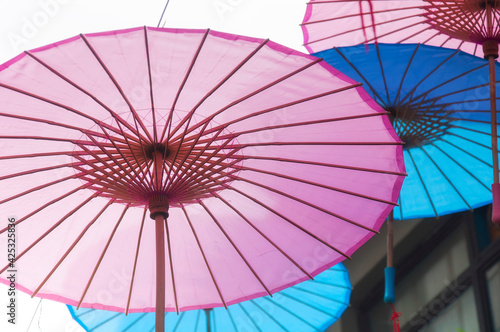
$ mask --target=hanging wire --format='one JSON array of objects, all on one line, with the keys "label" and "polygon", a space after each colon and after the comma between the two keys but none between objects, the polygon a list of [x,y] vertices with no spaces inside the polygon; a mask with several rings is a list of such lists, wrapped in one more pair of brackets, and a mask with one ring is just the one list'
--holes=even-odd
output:
[{"label": "hanging wire", "polygon": [[[41,301],[39,301],[37,306],[33,314],[32,318],[28,327],[26,331],[28,332],[33,322],[35,316],[38,311],[38,309],[41,303],[42,299],[39,300]],[[40,310],[40,315],[38,321],[38,325],[40,330],[40,320],[41,312]]]},{"label": "hanging wire", "polygon": [[[157,27],[159,27],[162,21],[166,10],[169,3],[169,0],[167,0],[166,4],[165,5],[159,21]],[[163,24],[162,28],[164,26]]]}]

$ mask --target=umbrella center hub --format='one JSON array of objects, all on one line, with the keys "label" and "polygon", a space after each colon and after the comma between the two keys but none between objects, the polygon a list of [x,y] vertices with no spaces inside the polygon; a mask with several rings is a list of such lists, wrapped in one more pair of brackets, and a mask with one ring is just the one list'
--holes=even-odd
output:
[{"label": "umbrella center hub", "polygon": [[399,105],[386,108],[392,123],[399,137],[405,144],[404,149],[408,149],[425,145],[430,143],[438,139],[445,134],[451,127],[449,116],[447,112],[433,110],[421,106],[413,108],[407,105]]}]

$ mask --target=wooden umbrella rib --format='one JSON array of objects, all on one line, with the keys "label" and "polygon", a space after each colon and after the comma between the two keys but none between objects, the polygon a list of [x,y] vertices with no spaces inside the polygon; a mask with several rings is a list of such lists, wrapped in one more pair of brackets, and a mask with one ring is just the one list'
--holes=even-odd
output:
[{"label": "wooden umbrella rib", "polygon": [[[214,112],[207,118],[202,120],[190,128],[188,132],[192,132],[201,126],[206,122],[210,121],[216,117],[230,108],[258,94],[282,82],[291,77],[296,75],[305,70],[322,61],[323,60],[319,58],[315,58],[315,59],[299,68],[287,74],[264,86],[232,102],[220,109]],[[173,138],[178,140],[179,138]]]},{"label": "wooden umbrella rib", "polygon": [[[355,28],[350,30],[343,30],[342,32],[331,35],[321,38],[309,41],[303,44],[304,46],[309,45],[330,39],[354,32],[358,32],[360,28]],[[384,37],[393,33],[424,23],[423,20],[422,22],[418,22],[414,24],[398,29],[377,37],[377,38]],[[406,17],[401,17],[383,22],[378,24],[379,26],[384,24],[397,22],[410,18],[414,17],[413,15]],[[372,24],[366,26],[367,29],[372,29],[376,25]],[[366,41],[358,44],[366,43],[374,41],[374,38]],[[426,31],[425,29],[420,32]]]},{"label": "wooden umbrella rib", "polygon": [[[373,229],[349,219],[327,210],[311,203],[271,187],[263,184],[246,179],[240,177],[236,177],[232,175],[229,176],[234,178],[233,179],[246,182],[253,185],[267,190],[275,193],[282,196],[303,204],[309,207],[322,212],[336,218],[371,232],[376,234],[380,233]],[[230,187],[234,190],[236,188]]]},{"label": "wooden umbrella rib", "polygon": [[418,177],[423,186],[424,190],[429,201],[434,212],[436,219],[438,216],[436,209],[432,200],[430,196],[430,194],[424,181],[419,171],[418,167],[415,162],[411,153],[411,150],[408,150],[408,154],[410,157],[410,159],[414,166]]},{"label": "wooden umbrella rib", "polygon": [[404,142],[389,142],[391,141],[385,142],[307,142],[278,142],[256,143],[252,143],[238,144],[233,146],[233,148],[240,148],[240,149],[249,147],[260,146],[291,146],[289,145],[298,146],[397,146],[404,145]]},{"label": "wooden umbrella rib", "polygon": [[[227,189],[230,189],[249,199],[254,202],[258,205],[266,209],[279,217],[308,235],[312,238],[333,250],[339,254],[346,258],[351,259],[351,257],[331,245],[314,234],[310,232],[301,226],[295,223],[291,220],[270,207],[253,197],[231,186],[227,186]],[[372,232],[376,232],[372,230]]]},{"label": "wooden umbrella rib", "polygon": [[61,151],[57,152],[52,152],[34,153],[28,154],[16,155],[0,156],[0,160],[6,160],[24,158],[32,158],[52,156],[65,155],[70,156],[84,154],[84,153],[77,151]]},{"label": "wooden umbrella rib", "polygon": [[214,193],[213,195],[224,203],[229,207],[236,213],[249,225],[261,236],[284,256],[289,261],[295,265],[298,269],[312,280],[313,276],[311,275],[301,266],[294,260],[282,249],[266,235],[257,227],[246,217],[237,209],[230,203],[218,194]]},{"label": "wooden umbrella rib", "polygon": [[[371,117],[389,115],[387,111],[378,113],[365,114],[350,116],[335,118],[314,120],[299,122],[277,125],[271,126],[267,126],[241,131],[237,133],[233,133],[224,135],[218,137],[219,140],[231,138],[232,139],[242,135],[251,134],[258,132],[269,130],[278,129],[291,128],[301,126],[307,126],[321,124],[331,123],[341,121],[349,121],[363,119]],[[206,140],[201,140],[197,143],[206,143]]]},{"label": "wooden umbrella rib", "polygon": [[178,313],[179,315],[179,309],[178,302],[176,285],[175,280],[174,268],[172,256],[172,247],[170,239],[170,235],[166,218],[165,218],[164,222],[166,238],[167,241],[168,251],[170,270],[171,272],[172,286],[174,298],[174,303],[177,315]]},{"label": "wooden umbrella rib", "polygon": [[[344,165],[318,162],[314,161],[300,160],[291,159],[276,157],[254,156],[244,156],[240,158],[244,159],[243,160],[247,159],[264,160],[276,161],[280,162],[295,163],[311,165],[345,169],[364,172],[370,172],[383,174],[387,174],[399,176],[407,176],[407,173],[403,172],[390,171],[386,170],[379,170],[375,169]],[[237,156],[233,158],[238,158]]]},{"label": "wooden umbrella rib", "polygon": [[446,156],[467,173],[485,188],[489,191],[491,192],[491,188],[487,185],[485,184],[470,171],[466,168],[462,164],[458,162],[449,154],[442,149],[440,147],[433,143],[430,144],[433,146]]},{"label": "wooden umbrella rib", "polygon": [[454,136],[467,141],[474,144],[478,145],[487,149],[491,150],[491,146],[486,145],[473,140],[463,136],[457,134],[452,132],[447,132],[448,135]]},{"label": "wooden umbrella rib", "polygon": [[[134,128],[129,124],[110,108],[92,94],[78,85],[46,63],[37,57],[32,53],[26,50],[25,53],[40,64],[60,78],[88,96],[92,99],[99,105],[107,111],[117,122],[124,125],[133,132],[135,132]],[[75,110],[79,116],[85,117],[91,120],[100,126],[103,125],[117,133],[124,135],[126,134],[122,130],[115,128],[108,124],[103,123],[95,118],[91,117],[84,113]],[[137,136],[140,133],[136,132]]]},{"label": "wooden umbrella rib", "polygon": [[[211,161],[214,156],[223,149],[230,143],[231,139],[228,139],[209,155],[206,157],[205,161],[200,162],[195,168],[193,166],[197,160],[198,161],[201,155],[199,152],[184,169],[181,174],[177,177],[180,168],[177,168],[176,172],[172,178],[170,184],[169,184],[171,188],[175,188],[176,184],[184,177],[188,177],[195,173],[197,173],[199,169],[207,163]],[[201,149],[201,153],[205,152],[206,148],[210,144],[211,144],[216,137],[222,132],[222,130],[212,137],[212,141],[204,145],[205,149]],[[224,155],[225,158],[229,157],[237,151],[233,149],[232,153]],[[179,164],[182,165],[186,162],[186,158]]]},{"label": "wooden umbrella rib", "polygon": [[[405,80],[409,71],[410,67],[413,63],[413,61],[419,49],[420,45],[421,44],[416,44],[416,45],[408,63],[406,67],[403,75],[400,81],[396,96],[394,100],[395,104],[399,104],[399,98],[401,94],[403,83]],[[399,110],[399,108],[396,109]]]},{"label": "wooden umbrella rib", "polygon": [[[113,140],[110,140],[111,143],[116,150],[122,157],[132,171],[136,176],[136,177],[131,176],[131,175],[120,162],[118,162],[112,154],[107,149],[103,149],[100,144],[91,137],[89,137],[99,148],[103,152],[110,158],[114,161],[117,166],[121,168],[123,172],[129,176],[139,187],[142,187],[142,183],[138,183],[139,179],[147,182],[147,185],[151,185],[151,182],[148,182],[145,172],[140,163],[137,163],[142,177],[137,173],[136,169],[131,166],[129,159],[124,156],[121,148],[120,150]],[[127,138],[125,136],[126,143],[128,148],[131,152],[134,160],[138,160],[133,148]],[[97,159],[97,154],[93,151],[86,151]],[[144,146],[141,145],[144,155],[146,155],[144,150]]]},{"label": "wooden umbrella rib", "polygon": [[262,332],[262,331],[250,314],[249,314],[241,303],[236,304],[240,307],[240,308],[245,314],[249,319],[250,321],[256,329],[260,332]]},{"label": "wooden umbrella rib", "polygon": [[[300,23],[299,25],[302,26],[310,25],[315,24],[322,23],[339,20],[348,18],[359,17],[360,13],[354,13],[356,14],[351,14],[340,16],[336,16],[332,18],[325,19],[314,21],[309,21]],[[423,9],[423,7],[421,6],[412,6],[414,7],[409,7],[390,9],[374,11],[371,13],[376,14],[389,13],[393,13],[397,11],[402,11],[416,9]],[[411,15],[404,18],[410,18],[415,16],[416,15]],[[369,13],[367,13],[363,15],[369,15]]]},{"label": "wooden umbrella rib", "polygon": [[144,319],[148,313],[146,312],[144,313],[142,313],[140,317],[137,319],[131,324],[125,328],[122,332],[124,332],[128,331],[132,328],[140,321]]},{"label": "wooden umbrella rib", "polygon": [[[133,116],[136,127],[136,133],[138,137],[140,142],[143,141],[147,141],[152,142],[153,140],[150,135],[146,127],[139,116],[131,103],[128,99],[120,85],[118,83],[113,75],[104,63],[85,35],[80,33],[80,36],[83,41],[95,58],[99,63],[118,91],[128,106]],[[141,135],[137,127],[137,122],[147,137],[147,140]]]},{"label": "wooden umbrella rib", "polygon": [[76,179],[83,174],[79,173],[81,174],[77,174],[69,176],[40,185],[35,187],[31,187],[31,188],[23,192],[14,195],[9,197],[2,200],[0,200],[0,204],[2,204],[14,199],[18,198],[31,193],[37,191],[41,189],[44,189],[53,185],[56,184],[72,179]]},{"label": "wooden umbrella rib", "polygon": [[[282,295],[302,304],[303,304],[317,311],[325,314],[331,317],[339,318],[341,318],[336,316],[331,313],[321,309],[318,307],[312,306],[308,303],[296,297],[289,294],[286,293],[288,292],[284,292],[280,295]],[[345,306],[347,307],[351,304],[337,300],[334,298],[330,298],[326,296],[318,294],[302,289],[298,287],[294,287],[294,289],[300,292],[300,291],[322,298],[331,302],[337,303]]]},{"label": "wooden umbrella rib", "polygon": [[204,261],[209,272],[211,276],[211,278],[222,302],[225,308],[227,309],[227,305],[226,302],[223,297],[220,289],[215,278],[212,270],[209,264],[205,253],[203,250],[197,234],[194,228],[185,208],[184,205],[180,205],[183,211],[187,221],[191,229],[196,241],[201,254],[202,254]]},{"label": "wooden umbrella rib", "polygon": [[0,87],[16,92],[41,101],[55,106],[66,110],[70,112],[81,116],[90,120],[95,123],[102,128],[106,127],[111,130],[118,133],[120,131],[115,128],[102,122],[79,111],[75,109],[57,102],[34,94],[5,84],[0,82]]},{"label": "wooden umbrella rib", "polygon": [[[250,118],[272,112],[277,110],[296,105],[316,99],[320,98],[345,91],[351,89],[359,87],[363,84],[361,83],[354,83],[356,84],[347,85],[343,87],[304,98],[283,104],[263,110],[247,114],[241,117],[227,122],[222,125],[217,126],[210,129],[204,134],[209,134],[218,130],[222,128],[226,128],[231,125]],[[213,119],[213,116],[209,118],[209,119]]]},{"label": "wooden umbrella rib", "polygon": [[13,178],[20,176],[38,173],[41,172],[69,167],[72,167],[76,165],[81,165],[84,163],[65,163],[67,164],[62,164],[51,166],[40,168],[27,170],[22,172],[14,173],[2,176],[0,176],[0,181]]},{"label": "wooden umbrella rib", "polygon": [[147,207],[145,205],[143,214],[140,228],[138,236],[136,249],[133,267],[131,280],[128,294],[126,307],[125,311],[125,315],[128,315],[129,311],[130,303],[131,300],[133,287],[135,279],[135,275],[136,271],[139,252],[143,230],[146,215],[147,211]]},{"label": "wooden umbrella rib", "polygon": [[452,187],[466,205],[470,211],[472,209],[470,205],[464,197],[452,182],[449,178],[443,171],[439,166],[427,152],[423,147],[420,147],[420,150],[424,152],[424,153],[429,159],[432,163],[438,170],[441,174]]},{"label": "wooden umbrella rib", "polygon": [[273,321],[283,329],[283,331],[288,332],[289,330],[284,326],[272,315],[266,310],[259,305],[257,301],[253,300],[248,301],[250,302],[256,306],[260,310],[269,318]]},{"label": "wooden umbrella rib", "polygon": [[[335,191],[345,194],[357,197],[390,205],[397,206],[397,203],[390,201],[358,193],[338,188],[315,182],[304,180],[306,179],[301,179],[283,174],[281,174],[274,172],[267,171],[260,169],[253,168],[245,166],[241,166],[241,170],[245,170],[269,175],[276,177],[278,177],[289,180],[302,183],[324,189]],[[238,179],[242,179],[241,175]]]},{"label": "wooden umbrella rib", "polygon": [[[81,186],[74,189],[69,192],[54,199],[45,204],[31,212],[21,218],[17,219],[14,223],[16,226],[47,207],[69,196],[82,189],[88,188],[88,184],[85,184]],[[0,234],[2,234],[8,230],[10,228],[6,227],[0,230]]]},{"label": "wooden umbrella rib", "polygon": [[487,163],[486,161],[480,158],[474,154],[453,143],[452,143],[447,140],[443,138],[440,139],[440,140],[454,147],[468,155],[468,156],[473,158],[487,166],[491,168],[493,167],[492,164]]},{"label": "wooden umbrella rib", "polygon": [[[25,116],[7,113],[0,112],[0,116],[28,121],[41,123],[49,125],[54,126],[60,127],[77,131],[87,135],[96,136],[102,138],[109,138],[106,136],[98,132],[90,130],[86,130],[82,128],[54,121],[44,119]],[[117,140],[121,140],[119,138],[111,137]]]},{"label": "wooden umbrella rib", "polygon": [[276,301],[272,301],[266,297],[263,297],[263,300],[264,299],[272,303],[272,304],[277,306],[288,313],[304,323],[309,326],[315,330],[317,330],[317,328],[305,319],[299,315],[291,311],[287,308]]},{"label": "wooden umbrella rib", "polygon": [[110,236],[107,242],[91,275],[90,279],[89,279],[82,295],[80,299],[78,304],[77,309],[79,309],[84,299],[99,267],[103,259],[112,240],[115,234],[118,227],[123,219],[126,212],[129,208],[131,204],[127,204],[124,208],[118,220],[118,221],[114,227]]},{"label": "wooden umbrella rib", "polygon": [[[212,95],[242,68],[246,64],[253,58],[255,54],[265,46],[269,40],[268,39],[263,41],[249,54],[237,65],[220,81],[202,98],[196,104],[187,115],[180,122],[174,129],[172,132],[169,132],[169,138],[180,130],[181,127],[185,124],[184,132],[180,139],[179,145],[181,146],[186,136],[189,126],[194,115],[197,109]],[[197,137],[198,140],[210,122],[206,122],[202,129]],[[174,160],[177,159],[178,149],[175,155]],[[171,169],[170,167],[167,176],[170,175]]]},{"label": "wooden umbrella rib", "polygon": [[33,298],[40,290],[54,273],[60,265],[66,258],[69,254],[75,247],[88,230],[95,222],[115,200],[109,200],[107,203],[96,215],[87,225],[80,234],[73,242],[49,273],[48,273],[44,279],[35,290],[31,296]]},{"label": "wooden umbrella rib", "polygon": [[203,202],[203,201],[198,199],[198,203],[202,206],[212,219],[226,238],[231,244],[233,248],[238,254],[245,264],[268,294],[269,295],[271,295],[271,293],[267,286],[265,284],[262,279],[252,266],[244,256],[241,251],[231,238],[227,233],[218,220]]},{"label": "wooden umbrella rib", "polygon": [[[190,123],[192,118],[196,111],[205,101],[231,78],[235,74],[246,64],[268,43],[269,39],[264,40],[254,49],[241,61],[212,88],[209,92],[204,95],[190,111],[180,122],[169,136],[169,137],[173,136],[186,122],[183,138],[185,136]],[[181,146],[182,144],[182,138],[181,140]]]},{"label": "wooden umbrella rib", "polygon": [[[84,174],[88,174],[99,178],[103,181],[112,184],[111,179],[115,180],[116,182],[121,183],[126,186],[130,183],[125,179],[123,178],[121,173],[118,172],[117,169],[108,164],[101,158],[95,154],[91,151],[82,146],[82,148],[97,159],[102,165],[107,167],[99,167],[96,163],[92,163],[78,156],[73,157],[82,162],[96,171],[101,172],[109,177],[102,177],[94,172],[92,173],[87,169],[77,166],[73,167],[79,170]],[[141,188],[143,192],[147,192],[142,183],[140,183],[126,171],[127,170],[122,169],[123,172],[128,175],[131,181],[137,184],[136,188]],[[116,165],[121,166],[120,163]]]},{"label": "wooden umbrella rib", "polygon": [[[167,140],[166,141],[168,150],[168,144],[170,140],[170,134],[173,116],[175,109],[177,103],[181,93],[189,77],[197,59],[206,40],[211,30],[207,29],[204,34],[197,49],[194,54],[187,71],[173,101],[168,117],[159,140],[161,142],[163,142],[166,132],[167,134]],[[168,129],[168,134],[167,131],[167,127]]]},{"label": "wooden umbrella rib", "polygon": [[[454,56],[460,52],[459,50],[455,50],[451,55],[446,58],[436,66],[425,76],[416,84],[414,86],[406,95],[401,101],[400,103],[403,103],[407,98],[412,97],[414,93],[421,84],[433,74],[447,62],[453,58]],[[425,94],[429,93],[426,90]]]},{"label": "wooden umbrella rib", "polygon": [[15,257],[14,261],[7,264],[0,272],[1,275],[4,272],[9,268],[10,264],[15,263],[37,244],[42,240],[56,228],[60,225],[69,217],[77,211],[84,206],[91,200],[99,195],[95,193],[69,212],[45,232],[39,238],[33,242],[25,249],[19,254]]},{"label": "wooden umbrella rib", "polygon": [[387,101],[391,106],[392,102],[389,95],[389,91],[387,83],[386,77],[382,60],[380,53],[380,49],[379,48],[378,43],[375,43],[375,48],[381,72],[387,99]]}]

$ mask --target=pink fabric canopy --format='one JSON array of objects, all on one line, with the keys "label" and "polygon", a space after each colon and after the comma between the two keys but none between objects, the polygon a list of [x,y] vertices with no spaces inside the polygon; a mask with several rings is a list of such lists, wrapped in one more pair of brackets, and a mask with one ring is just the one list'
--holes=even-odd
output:
[{"label": "pink fabric canopy", "polygon": [[[26,293],[83,307],[132,312],[155,311],[155,226],[147,210],[153,197],[161,196],[170,207],[165,233],[166,311],[219,307],[273,293],[305,280],[344,260],[376,233],[397,201],[404,174],[402,146],[385,112],[354,81],[318,59],[268,41],[211,31],[142,28],[83,35],[23,53],[0,67],[0,247],[6,248],[8,217],[15,218],[17,287]],[[1,282],[9,284],[7,265],[1,267]]]}]

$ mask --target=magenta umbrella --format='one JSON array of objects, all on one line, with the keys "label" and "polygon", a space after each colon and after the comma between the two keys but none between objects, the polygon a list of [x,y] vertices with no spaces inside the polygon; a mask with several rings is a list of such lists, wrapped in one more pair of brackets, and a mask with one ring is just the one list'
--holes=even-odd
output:
[{"label": "magenta umbrella", "polygon": [[220,307],[270,294],[310,278],[350,256],[377,231],[397,201],[404,174],[401,142],[395,133],[386,114],[358,84],[319,59],[268,41],[212,31],[151,28],[132,29],[82,35],[24,53],[0,67],[0,187],[0,215],[13,217],[1,219],[1,245],[5,247],[9,228],[18,236],[16,259],[1,268],[1,282],[10,284],[8,270],[17,269],[16,286],[26,293],[81,307],[127,312],[156,312],[158,330],[163,326],[163,312]]},{"label": "magenta umbrella", "polygon": [[495,61],[498,57],[498,45],[500,41],[500,1],[496,0],[336,0],[310,0],[302,25],[305,47],[312,53],[340,46],[350,46],[368,42],[395,43],[420,43],[435,46],[458,49],[485,58],[489,60],[490,109],[491,113],[491,137],[493,172],[493,204],[492,221],[500,224],[500,189],[498,151]]}]

